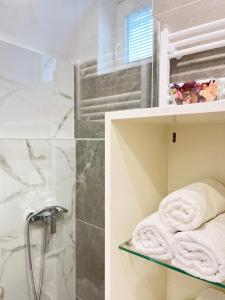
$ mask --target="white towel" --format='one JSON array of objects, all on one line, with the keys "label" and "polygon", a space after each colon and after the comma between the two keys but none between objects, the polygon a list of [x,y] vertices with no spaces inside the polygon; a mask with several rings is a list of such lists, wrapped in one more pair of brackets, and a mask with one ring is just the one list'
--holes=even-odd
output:
[{"label": "white towel", "polygon": [[173,249],[174,258],[172,260],[172,265],[184,270],[192,275],[209,281],[216,282],[221,282],[225,280],[225,213],[218,216],[214,219],[206,223],[199,228],[193,231],[181,232],[177,233],[174,238]]},{"label": "white towel", "polygon": [[161,203],[159,208],[160,218],[170,226],[176,231],[184,231],[193,230],[201,226],[205,222],[213,218],[219,214],[225,212],[225,187],[217,181],[207,179],[200,182],[193,183],[178,190],[173,192],[164,198]]},{"label": "white towel", "polygon": [[206,288],[208,289],[204,289],[196,299],[197,300],[225,300],[225,294],[220,291],[217,290],[212,288]]},{"label": "white towel", "polygon": [[133,233],[132,241],[136,250],[150,257],[163,260],[168,260],[172,259],[172,250],[171,246],[173,241],[174,233],[164,224],[160,221],[158,211],[140,222],[136,227]]}]

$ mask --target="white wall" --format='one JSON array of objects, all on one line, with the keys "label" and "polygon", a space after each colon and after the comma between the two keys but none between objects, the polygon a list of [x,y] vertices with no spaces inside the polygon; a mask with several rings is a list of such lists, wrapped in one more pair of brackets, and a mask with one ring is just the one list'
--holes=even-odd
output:
[{"label": "white wall", "polygon": [[79,11],[79,22],[77,28],[78,32],[75,49],[71,55],[73,63],[81,62],[93,59],[93,58],[97,58],[98,48],[98,0],[85,0],[85,4],[81,0],[77,1],[77,8]]},{"label": "white wall", "polygon": [[27,48],[37,50],[43,53],[67,59],[71,61],[77,49],[78,43],[78,35],[79,29],[82,29],[81,15],[86,18],[86,10],[89,10],[90,6],[96,2],[95,0],[47,0],[49,1],[41,0],[37,1],[33,0],[2,0],[0,3],[0,40],[10,42],[14,44],[21,45]]},{"label": "white wall", "polygon": [[106,0],[99,0],[99,18],[98,25],[99,31],[98,42],[99,46],[98,57],[98,71],[101,72],[108,68],[110,69],[114,67],[115,53],[115,37],[116,19],[116,15],[117,5],[116,1]]},{"label": "white wall", "polygon": [[74,138],[74,120],[73,116],[74,104],[73,98],[74,87],[73,80],[74,76],[73,65],[62,59],[56,58],[56,70],[54,71],[52,80],[45,82],[42,76],[42,61],[47,57],[29,50],[0,41],[0,138],[52,138],[57,137],[70,138]]}]

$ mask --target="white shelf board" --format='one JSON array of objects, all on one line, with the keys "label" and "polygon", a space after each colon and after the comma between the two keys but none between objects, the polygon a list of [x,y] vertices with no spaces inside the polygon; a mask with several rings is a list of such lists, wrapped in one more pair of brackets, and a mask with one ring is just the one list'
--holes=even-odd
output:
[{"label": "white shelf board", "polygon": [[225,123],[225,100],[220,101],[186,105],[170,105],[162,107],[149,108],[143,109],[138,109],[118,111],[106,113],[106,122],[109,121],[121,120],[126,121],[126,120],[152,123],[169,125],[172,124],[187,124],[191,123],[195,124],[216,123]]}]

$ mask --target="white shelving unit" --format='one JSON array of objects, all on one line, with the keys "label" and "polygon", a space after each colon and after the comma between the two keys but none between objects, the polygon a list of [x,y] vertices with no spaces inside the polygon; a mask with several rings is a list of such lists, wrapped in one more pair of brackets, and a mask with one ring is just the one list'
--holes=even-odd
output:
[{"label": "white shelving unit", "polygon": [[221,19],[213,22],[203,24],[183,30],[171,33],[166,29],[162,30],[160,36],[159,64],[159,106],[163,106],[168,105],[169,99],[170,99],[168,85],[169,87],[170,67],[170,59],[175,58],[179,59],[183,56],[200,52],[212,49],[220,48],[225,46],[225,19]]},{"label": "white shelving unit", "polygon": [[[118,246],[131,238],[133,229],[138,222],[148,215],[157,210],[160,201],[166,194],[182,186],[203,178],[211,177],[225,184],[225,101],[181,106],[168,106],[157,108],[114,112],[106,114],[106,262],[106,300],[193,300],[202,288],[209,284],[186,276],[125,252],[119,251]],[[174,131],[177,138],[175,144],[172,138]]]}]

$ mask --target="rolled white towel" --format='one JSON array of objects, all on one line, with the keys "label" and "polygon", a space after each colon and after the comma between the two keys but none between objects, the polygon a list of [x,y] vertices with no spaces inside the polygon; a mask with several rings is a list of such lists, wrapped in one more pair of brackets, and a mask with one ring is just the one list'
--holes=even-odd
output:
[{"label": "rolled white towel", "polygon": [[159,209],[160,218],[165,222],[172,228],[177,231],[184,231],[193,230],[201,226],[205,222],[213,218],[219,214],[225,212],[225,187],[220,183],[211,179],[207,179],[202,181],[191,184],[173,192],[164,198],[160,204]]},{"label": "rolled white towel", "polygon": [[132,241],[134,245],[135,249],[148,256],[154,258],[164,260],[172,260],[172,252],[171,245],[173,241],[174,233],[164,224],[160,221],[158,212],[151,215],[140,222],[136,227],[133,233]]},{"label": "rolled white towel", "polygon": [[206,223],[199,228],[193,231],[181,232],[177,233],[174,238],[174,242],[172,246],[174,258],[171,261],[173,265],[187,272],[192,275],[209,281],[216,282],[221,282],[225,280],[225,213],[218,216],[214,219]]},{"label": "rolled white towel", "polygon": [[199,295],[196,299],[197,300],[225,300],[225,294],[220,291],[217,290],[212,288],[206,288],[208,289],[204,289]]}]

